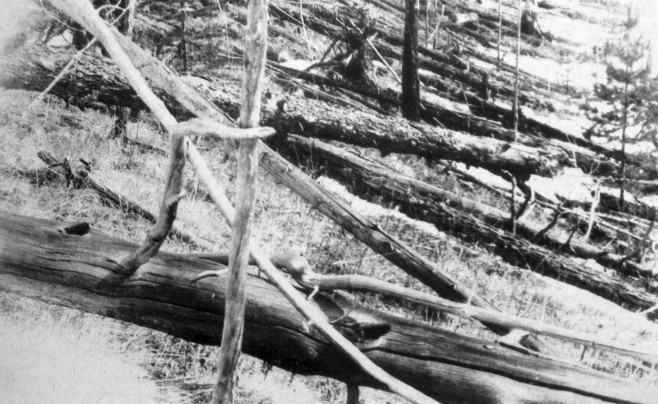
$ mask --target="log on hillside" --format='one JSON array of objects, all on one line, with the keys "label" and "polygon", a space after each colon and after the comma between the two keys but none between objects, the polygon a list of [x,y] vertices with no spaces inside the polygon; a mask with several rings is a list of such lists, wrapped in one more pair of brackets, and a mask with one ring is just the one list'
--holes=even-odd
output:
[{"label": "log on hillside", "polygon": [[[378,253],[444,297],[459,301],[469,300],[475,305],[488,308],[495,307],[481,298],[472,295],[472,291],[452,278],[443,273],[440,267],[423,257],[408,246],[380,229],[368,219],[354,211],[349,205],[339,200],[320,187],[310,178],[263,144],[261,162],[266,169],[321,212],[350,232],[358,239]],[[162,96],[166,102],[175,98],[176,102],[166,106],[175,113],[184,106],[182,113],[187,116],[191,114],[203,118],[214,119],[224,123],[230,123],[230,119],[214,104],[208,101],[196,91],[184,83],[166,68],[150,57],[141,49],[119,34],[115,33],[122,46],[136,65],[141,67],[140,71],[149,81],[154,91]],[[41,74],[52,77],[53,73],[50,69],[35,62]],[[103,71],[103,75],[112,75],[114,80],[119,80],[116,69],[109,67]],[[236,103],[227,101],[234,114],[239,107]],[[236,95],[240,88],[236,86],[232,88]],[[126,92],[121,93],[126,97],[131,97]],[[0,64],[8,59],[0,59]]]},{"label": "log on hillside", "polygon": [[[467,65],[457,57],[450,57],[446,60],[445,56],[439,56],[442,52],[429,50],[429,48],[419,47],[419,57],[420,67],[470,87],[479,87],[481,83],[481,78],[483,71],[473,66]],[[304,8],[309,12],[302,13],[305,27],[330,38],[339,37],[341,32],[333,11],[321,5],[308,5]],[[274,16],[282,20],[301,25],[300,12],[298,7],[291,6],[281,3],[269,5]],[[397,60],[401,60],[401,48],[385,40],[377,40],[376,47],[383,56]],[[531,87],[519,93],[519,99],[522,104],[535,105],[543,105],[542,100],[536,97]],[[502,82],[498,83],[500,96],[510,97],[514,95],[514,89]],[[393,37],[389,34],[384,35],[397,44],[402,44],[402,37]]]},{"label": "log on hillside", "polygon": [[[384,153],[409,153],[432,159],[446,159],[459,161],[496,172],[508,171],[523,181],[533,174],[551,176],[555,163],[541,151],[489,138],[478,137],[462,133],[409,122],[403,119],[384,119],[376,115],[355,111],[346,116],[343,109],[310,99],[288,101],[282,109],[265,111],[261,125],[275,127],[280,135],[298,131],[303,128],[305,134],[321,138],[339,140],[366,147],[376,147]],[[89,106],[89,97],[114,105],[126,105],[139,107],[140,103],[127,85],[114,67],[101,65],[97,56],[82,55],[78,60],[77,66],[87,66],[76,70],[74,75],[65,75],[52,90],[52,94],[71,102]],[[71,51],[29,46],[18,52],[0,58],[0,86],[40,91],[45,88],[72,56]],[[214,103],[226,110],[236,111],[239,107],[235,97],[225,91],[216,91],[212,93]],[[168,105],[172,105],[172,112],[189,116],[186,110],[167,93],[156,88],[155,92]],[[100,88],[104,91],[93,90]]]},{"label": "log on hillside", "polygon": [[[482,88],[482,76],[492,73],[483,69],[465,64],[461,59],[449,53],[419,46],[419,54],[426,56],[421,58],[421,67],[440,75],[445,86],[449,79],[456,80],[469,86],[474,89]],[[581,137],[574,137],[547,123],[529,117],[524,119],[531,130],[552,138],[574,143],[610,157],[620,158],[619,153],[595,144]],[[308,13],[304,14],[304,23],[313,29],[332,38],[340,32],[338,27],[340,23],[335,12],[321,5],[312,5],[307,7]],[[397,60],[401,59],[401,51],[395,48],[400,48],[403,43],[402,35],[393,27],[381,27],[375,26],[379,40],[376,45],[383,55]],[[533,83],[525,92],[520,92],[520,101],[525,104],[544,106],[547,103],[533,96],[538,90],[536,83],[546,81],[526,73],[522,73],[523,81]],[[273,11],[282,18],[294,23],[302,24],[299,18],[299,9],[295,7],[277,5],[272,7]],[[499,82],[500,77],[490,77],[491,85],[498,89],[499,94],[511,98],[514,94],[512,83],[514,78],[509,78],[507,87],[504,82]],[[489,110],[495,109],[504,118],[512,114],[510,109],[504,110],[492,102],[487,105]],[[463,86],[449,85],[460,93],[455,95],[459,101],[464,98]],[[468,99],[471,106],[476,108],[483,103],[476,99]],[[600,169],[602,175],[610,175],[605,166]],[[514,71],[510,69],[509,73],[513,75]],[[341,18],[348,17],[342,13]],[[595,167],[591,163],[588,168]]]},{"label": "log on hillside", "polygon": [[[420,115],[423,120],[433,125],[436,121],[448,129],[467,132],[476,136],[491,137],[498,140],[511,141],[515,139],[514,131],[486,118],[493,118],[501,122],[511,122],[511,110],[490,101],[485,101],[470,93],[458,89],[458,97],[467,99],[471,110],[479,111],[481,116],[474,115],[459,108],[460,104],[453,104],[447,100],[441,103],[422,101]],[[525,146],[542,149],[545,153],[550,154],[550,158],[564,166],[576,166],[587,172],[598,175],[616,175],[620,165],[597,155],[592,151],[567,142],[579,144],[574,137],[561,132],[563,136],[546,136],[557,137],[566,142],[554,144],[540,136],[546,134],[555,134],[555,131],[543,133],[537,130],[536,120],[523,117],[521,124],[522,129],[535,131],[534,136],[523,133],[517,134],[516,138],[519,143]],[[400,105],[398,92],[390,89],[383,91],[374,87],[360,85],[343,80],[336,80],[306,71],[302,71],[271,62],[271,66],[292,76],[318,85],[344,89],[376,100],[387,105]],[[421,74],[425,81],[437,85],[437,78]],[[615,154],[611,150],[601,147],[592,146],[593,149],[610,154]],[[584,148],[589,145],[586,140],[582,139]]]},{"label": "log on hillside", "polygon": [[[483,75],[488,72],[475,66],[466,65],[457,57],[448,55],[446,58],[446,53],[419,46],[420,67],[443,77],[444,82],[453,80],[477,90],[483,86]],[[573,136],[543,120],[529,117],[525,120],[524,130],[528,130],[532,133],[576,144],[612,158],[620,159],[619,153],[597,145],[579,136]],[[340,33],[338,17],[336,13],[322,5],[308,5],[304,17],[304,24],[319,33],[334,39]],[[402,36],[394,34],[397,30],[387,27],[391,29],[379,29],[380,39],[376,45],[382,55],[398,60],[401,58],[401,52]],[[584,153],[575,163],[586,172],[593,172],[597,175],[608,176],[617,174],[617,164]],[[544,99],[551,99],[553,94],[545,93],[543,99],[535,94],[543,91],[536,86],[537,81],[546,82],[538,78],[527,75],[528,88],[524,87],[518,96],[521,104],[544,107],[548,104]],[[496,87],[499,95],[510,98],[514,97],[513,78],[497,75],[490,78],[491,84]],[[277,4],[270,7],[279,18],[297,24],[301,24],[299,8]],[[469,122],[470,130],[482,132],[491,131],[491,125],[482,124],[477,122]],[[509,119],[509,113],[502,113],[501,119]],[[462,91],[463,85],[450,85]],[[458,101],[465,95],[459,94]],[[340,18],[348,18],[345,14]],[[453,117],[452,122],[457,122]],[[451,119],[444,116],[443,119]]]},{"label": "log on hillside", "polygon": [[[201,271],[219,269],[217,264],[207,260],[162,252],[129,277],[122,276],[117,260],[135,250],[138,245],[92,230],[86,234],[67,234],[66,225],[45,219],[36,219],[0,211],[0,290],[55,304],[71,307],[155,329],[198,343],[215,344],[220,343],[225,300],[226,276],[190,284]],[[366,355],[393,375],[444,403],[542,403],[549,399],[556,403],[650,403],[658,393],[655,387],[638,388],[636,383],[555,361],[525,355],[488,341],[460,335],[363,308],[320,294],[314,299],[343,335],[355,342]],[[316,332],[274,286],[255,276],[249,276],[247,290],[248,299],[243,347],[245,352],[297,373],[323,375],[354,384],[378,386],[329,342]]]},{"label": "log on hillside", "polygon": [[[486,100],[470,91],[466,91],[453,85],[436,74],[426,73],[421,72],[421,79],[427,85],[436,88],[438,91],[448,93],[454,100],[466,99],[470,108],[475,114],[502,122],[510,121],[512,112],[511,107],[507,107],[492,101]],[[550,125],[548,122],[538,119],[533,116],[524,116],[520,118],[520,125],[524,132],[527,131],[535,135],[542,136],[572,143],[600,154],[617,160],[621,160],[621,154],[618,150],[614,150],[604,146],[599,145],[581,136],[574,136],[560,129]]]},{"label": "log on hillside", "polygon": [[[297,146],[286,154],[291,158],[309,158],[316,170],[322,164],[326,173],[344,183],[352,193],[374,201],[384,200],[399,206],[400,211],[414,218],[436,224],[441,230],[449,232],[467,241],[492,245],[496,254],[513,264],[559,280],[589,291],[633,311],[650,309],[658,304],[658,295],[629,285],[620,278],[587,267],[584,260],[566,257],[477,218],[471,213],[478,208],[481,215],[484,209],[457,197],[448,199],[446,193],[436,188],[396,173],[337,148],[290,135],[289,142]],[[518,227],[529,234],[537,234],[535,228],[527,223]],[[621,257],[610,254],[603,258],[612,261],[620,261]],[[490,220],[496,220],[495,210],[488,207]],[[653,319],[658,319],[658,313],[654,312],[648,315]],[[586,250],[587,245],[578,245],[584,250],[580,253],[593,252]],[[561,240],[556,237],[551,241],[556,244]]]},{"label": "log on hillside", "polygon": [[[370,193],[379,190],[393,199],[396,205],[404,205],[410,199],[421,202],[427,206],[427,210],[420,211],[414,210],[414,218],[425,220],[435,209],[441,211],[444,205],[458,209],[466,214],[467,221],[475,218],[502,230],[510,230],[510,214],[494,207],[465,198],[443,189],[395,172],[375,162],[361,158],[350,152],[323,142],[306,139],[295,135],[289,135],[284,146],[290,144],[295,149],[287,154],[291,159],[305,155],[312,158],[313,163],[323,163],[335,166],[337,170],[350,172],[352,176],[345,175],[340,182],[346,182],[350,177],[352,181],[371,185],[377,182],[382,184],[380,188],[372,185]],[[582,258],[594,260],[600,264],[626,275],[652,277],[653,270],[620,255],[570,237],[562,231],[546,230],[535,221],[519,217],[514,224],[518,235],[533,243],[546,246],[557,252]],[[433,222],[442,225],[444,231],[450,232],[463,226],[452,222],[458,218],[447,215],[442,220]],[[649,290],[658,291],[658,284]]]}]

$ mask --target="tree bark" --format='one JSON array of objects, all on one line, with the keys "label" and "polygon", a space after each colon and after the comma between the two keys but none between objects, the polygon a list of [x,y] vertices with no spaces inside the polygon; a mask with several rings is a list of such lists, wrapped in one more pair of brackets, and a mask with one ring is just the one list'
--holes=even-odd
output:
[{"label": "tree bark", "polygon": [[403,116],[409,120],[416,121],[420,119],[419,111],[420,105],[420,91],[418,71],[418,24],[417,24],[419,4],[419,0],[405,0],[406,7],[404,35],[404,42],[402,54],[402,83],[401,106]]},{"label": "tree bark", "polygon": [[[134,250],[136,245],[91,229],[87,234],[68,234],[61,223],[43,219],[35,219],[0,211],[0,290],[52,303],[79,309],[162,331],[197,343],[218,344],[221,339],[221,329],[215,325],[222,322],[226,286],[224,278],[190,285],[190,281],[203,271],[218,269],[217,264],[207,260],[162,252],[129,277],[120,275],[117,259]],[[394,375],[443,403],[543,403],[549,400],[556,403],[652,403],[658,392],[655,387],[643,386],[605,374],[555,361],[526,355],[500,346],[493,342],[464,336],[367,309],[321,294],[316,299],[327,316],[334,321],[342,334],[359,345],[367,356]],[[249,276],[247,287],[247,306],[244,345],[245,352],[296,373],[324,375],[353,384],[380,387],[329,342],[306,325],[306,321],[275,287],[255,276]]]},{"label": "tree bark", "polygon": [[[599,153],[607,157],[616,157],[616,152],[593,144],[585,139],[573,136],[558,130],[552,130],[543,123],[531,116],[524,116],[522,123],[524,133],[519,133],[517,141],[523,145],[535,148],[540,148],[563,166],[573,166],[575,161],[576,166],[595,175],[613,176],[618,172],[618,165],[614,160],[597,155]],[[491,120],[502,122],[511,122],[512,111],[493,102],[484,100],[469,92],[454,88],[455,97],[466,98],[470,111],[476,111],[481,116],[473,115],[457,105],[446,101],[442,105],[421,100],[420,118],[428,122],[440,122],[445,128],[457,131],[467,132],[475,136],[490,137],[505,141],[514,141],[514,132]],[[375,88],[332,79],[321,75],[290,68],[270,62],[277,69],[285,71],[293,76],[317,85],[340,88],[366,96],[390,105],[400,105],[398,91],[380,91]],[[448,84],[436,75],[421,74],[421,80],[446,92],[453,91]],[[543,137],[558,139],[562,142],[551,142]]]},{"label": "tree bark", "polygon": [[[226,300],[226,310],[220,356],[218,367],[218,378],[213,394],[211,404],[233,404],[233,389],[236,378],[235,374],[241,350],[245,318],[246,296],[246,274],[250,251],[250,241],[253,224],[252,217],[255,205],[257,192],[258,139],[239,141],[238,152],[237,199],[235,221],[233,228],[231,248],[229,258],[229,282]],[[267,45],[268,11],[268,0],[249,0],[247,7],[247,28],[245,32],[244,70],[241,97],[241,109],[239,121],[240,127],[245,128],[257,127],[260,119],[261,105],[261,97],[265,67]]]}]

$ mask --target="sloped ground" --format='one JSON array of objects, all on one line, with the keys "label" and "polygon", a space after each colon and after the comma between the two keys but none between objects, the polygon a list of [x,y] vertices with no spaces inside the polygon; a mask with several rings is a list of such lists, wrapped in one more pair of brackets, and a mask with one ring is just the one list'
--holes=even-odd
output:
[{"label": "sloped ground", "polygon": [[[12,173],[7,167],[39,167],[36,151],[47,150],[59,157],[91,160],[94,171],[108,185],[154,211],[165,162],[163,158],[131,147],[123,148],[119,141],[108,140],[112,119],[103,113],[67,108],[59,101],[48,97],[28,110],[27,106],[37,94],[3,90],[0,96],[0,132],[4,141],[0,156],[3,173],[0,183],[0,209],[64,220],[85,220],[104,231],[138,241],[149,226],[144,221],[104,206],[92,192],[70,190],[62,183],[39,187]],[[351,202],[355,208],[375,218],[380,226],[401,238],[503,310],[655,350],[658,339],[658,328],[644,318],[584,291],[506,264],[479,245],[466,244],[435,229],[410,220],[398,212],[367,203],[355,198],[330,179],[320,176],[319,180]],[[284,250],[305,255],[319,269],[340,273],[360,273],[422,289],[419,285],[314,211],[298,197],[279,186],[267,175],[262,175],[256,225],[259,242],[272,251]],[[175,386],[185,402],[206,402],[213,377],[214,350],[121,324],[119,332],[108,332],[94,340],[136,354],[143,366],[160,386]],[[313,378],[304,378],[269,369],[252,358],[242,363],[240,402],[256,403],[269,396],[276,402],[344,402],[343,386]],[[225,246],[230,234],[219,216],[200,194],[191,193],[180,205],[178,226],[198,236]],[[580,360],[584,365],[648,383],[657,383],[655,370],[638,362],[603,353],[589,351],[555,341],[550,341],[566,357]],[[385,164],[422,178],[429,178],[459,193],[506,208],[507,202],[480,188],[467,186],[410,156],[392,154],[384,158]],[[450,317],[439,318],[405,307],[392,307],[375,296],[357,296],[360,300],[373,306],[464,333],[491,336],[476,324]],[[224,58],[222,68],[209,69],[202,45],[191,71],[219,77],[219,81],[234,89],[239,87],[239,64]],[[330,42],[320,34],[298,30],[295,35],[303,40],[293,45],[280,38],[273,40],[274,51],[289,49],[298,59],[307,56],[306,35],[316,59]],[[228,34],[227,24],[239,17],[239,7],[223,3],[222,13],[199,18],[189,24],[191,30],[213,27]],[[18,339],[26,331],[15,324],[28,323],[33,311],[10,303],[14,297],[4,295],[3,315],[12,317],[8,340]],[[145,142],[162,146],[162,133],[146,118],[130,125],[129,136]],[[222,162],[222,152],[207,150],[209,158],[223,182],[232,183],[232,161]],[[271,80],[268,85],[273,96],[272,105],[284,93],[291,97],[303,97],[302,91],[286,92],[292,80]],[[71,320],[53,321],[63,331],[65,344],[82,331]],[[562,116],[572,119],[575,108],[568,104],[569,96],[556,92],[555,101]],[[31,353],[11,345],[13,363],[32,362]],[[546,59],[527,58],[523,60],[532,72],[546,71]],[[109,320],[84,320],[84,333],[115,323]],[[557,65],[552,79],[564,87],[564,65]],[[164,246],[169,251],[188,251],[191,247],[171,241]],[[395,402],[393,398],[368,395],[367,402]],[[129,381],[118,379],[110,383],[117,389],[129,388]],[[88,362],[74,368],[90,374],[93,368]],[[36,329],[36,338],[50,339],[47,330]],[[564,42],[541,49],[545,57]],[[227,47],[226,36],[219,36],[218,47]],[[381,12],[381,18],[396,22],[395,16]],[[565,21],[575,27],[583,20],[570,18]],[[59,384],[47,371],[41,378]],[[94,356],[85,354],[83,361],[99,362]],[[374,158],[380,158],[377,152],[358,150]],[[380,83],[393,83],[392,78],[382,75]],[[550,16],[564,24],[564,14]],[[219,52],[211,56],[220,60],[227,53]],[[282,22],[284,28],[292,32],[297,28]],[[609,12],[589,18],[610,18]],[[174,55],[171,64],[179,66],[180,60]],[[24,389],[12,383],[18,395]]]}]

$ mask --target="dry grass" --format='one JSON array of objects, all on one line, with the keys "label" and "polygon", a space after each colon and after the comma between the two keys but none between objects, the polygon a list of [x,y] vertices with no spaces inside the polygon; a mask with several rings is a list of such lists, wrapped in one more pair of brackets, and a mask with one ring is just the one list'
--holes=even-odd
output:
[{"label": "dry grass", "polygon": [[[409,219],[397,212],[381,208],[343,193],[353,206],[429,258],[473,290],[506,311],[630,343],[656,348],[658,333],[656,326],[586,292],[505,264],[496,257],[455,240],[431,227]],[[60,102],[48,98],[19,122],[22,112],[35,94],[4,90],[0,95],[0,127],[5,147],[0,153],[0,161],[9,166],[36,167],[41,164],[35,156],[38,150],[48,150],[58,157],[81,158],[92,161],[95,175],[108,185],[154,211],[165,162],[163,157],[122,149],[120,142],[108,140],[112,120],[103,114],[68,109]],[[338,273],[359,273],[422,290],[426,288],[359,243],[350,235],[310,208],[304,201],[263,173],[256,213],[257,240],[266,249],[302,254],[318,269]],[[89,315],[82,322],[70,320],[79,316],[75,311],[39,306],[44,313],[56,313],[46,328],[33,327],[34,339],[50,339],[48,328],[57,327],[64,339],[90,334],[121,361],[137,360],[159,386],[177,390],[183,402],[206,403],[212,387],[217,349],[186,342],[160,333]],[[64,184],[36,187],[16,175],[8,174],[0,178],[0,209],[37,216],[68,220],[87,220],[95,227],[127,239],[140,240],[149,225],[145,221],[103,205],[92,191],[66,189]],[[275,402],[343,402],[345,393],[342,384],[322,378],[296,376],[267,366],[254,358],[245,357],[241,364],[238,402],[256,403],[268,397]],[[181,203],[177,225],[193,234],[216,242],[219,249],[225,249],[230,236],[229,230],[212,206],[201,197],[191,194]],[[658,381],[656,372],[634,361],[600,353],[586,352],[570,344],[550,340],[565,357],[578,358],[587,366],[652,383]],[[490,338],[495,337],[476,323],[450,316],[440,316],[371,295],[359,295],[358,300],[374,307],[466,334]],[[9,302],[15,297],[4,296],[2,313],[11,323],[10,332],[15,333],[41,323],[41,319],[31,320],[34,311]],[[130,125],[130,136],[138,136],[140,140],[163,146],[162,133],[146,121]],[[222,151],[210,150],[206,155],[217,175],[231,189],[233,162],[222,163]],[[368,402],[394,402],[397,398],[370,390],[365,396]],[[171,251],[190,251],[190,246],[170,240],[163,247]],[[413,171],[419,164],[401,157],[400,168]],[[18,362],[32,360],[22,351],[13,358]],[[110,381],[118,389],[124,389],[124,381]],[[12,385],[13,391],[22,391],[21,385]],[[51,376],[46,372],[40,376],[47,380]]]},{"label": "dry grass", "polygon": [[[29,392],[55,403],[58,396],[46,396],[52,387],[65,384],[58,375],[89,376],[86,384],[106,388],[93,390],[101,399],[119,398],[119,402],[159,400],[166,402],[205,403],[209,399],[218,349],[190,343],[153,331],[112,320],[0,295],[0,349],[6,348],[16,373],[0,369],[0,391],[22,398]],[[83,220],[108,233],[138,242],[150,225],[144,220],[105,206],[92,191],[67,189],[63,183],[37,187],[6,169],[12,167],[34,168],[41,165],[36,152],[44,149],[59,157],[90,160],[97,179],[155,212],[166,161],[163,157],[130,148],[124,150],[120,142],[108,139],[113,120],[100,112],[67,109],[61,101],[47,97],[22,117],[35,93],[0,90],[0,130],[3,147],[0,152],[0,210],[61,220]],[[334,184],[332,188],[385,230],[399,237],[477,293],[508,312],[658,351],[658,326],[587,292],[503,263],[476,245],[466,245],[424,223],[412,221],[394,210],[373,205],[347,194]],[[256,238],[265,250],[303,254],[319,271],[362,274],[421,290],[427,289],[315,211],[300,198],[263,173],[256,210]],[[343,385],[325,378],[296,376],[273,368],[254,358],[246,357],[241,361],[237,403],[307,403],[342,403],[346,399]],[[230,231],[218,213],[202,196],[191,193],[180,203],[177,227],[215,243],[219,251],[227,249]],[[634,361],[550,340],[558,352],[586,366],[648,383],[658,384],[657,371]],[[368,294],[355,297],[373,307],[465,334],[491,338],[495,336],[476,323],[451,316],[442,316]],[[508,210],[510,204],[479,188],[466,188],[413,157],[389,155],[385,162],[408,174],[437,183],[458,194]],[[189,70],[219,77],[222,81],[233,82],[240,79],[240,71],[226,54],[198,53]],[[146,118],[129,126],[129,136],[164,148],[163,134]],[[203,152],[221,182],[227,185],[232,198],[233,162],[224,162],[221,149]],[[201,20],[187,21],[190,31],[223,30],[239,10],[228,4],[221,16],[210,24]],[[367,403],[403,403],[398,398],[368,389],[364,396]],[[327,39],[310,32],[312,57],[319,57],[328,44]],[[183,253],[192,249],[187,245],[169,239],[162,248]],[[26,385],[10,382],[10,375],[21,375],[20,381],[39,379],[50,383]],[[271,43],[274,53],[291,46],[279,37]],[[294,47],[293,57],[308,57],[306,43]],[[211,49],[230,47],[224,35],[210,45]],[[276,100],[284,91],[271,80],[267,83]],[[206,69],[209,61],[222,69]],[[117,395],[121,392],[135,392],[131,397]],[[25,363],[42,365],[27,369]],[[55,367],[68,362],[70,368]],[[84,391],[73,394],[84,399]],[[72,402],[65,397],[58,402]]]}]

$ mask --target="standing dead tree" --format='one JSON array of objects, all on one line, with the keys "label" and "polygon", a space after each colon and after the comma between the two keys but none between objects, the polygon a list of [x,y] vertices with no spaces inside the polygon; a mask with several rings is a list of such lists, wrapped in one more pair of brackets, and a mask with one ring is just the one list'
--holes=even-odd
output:
[{"label": "standing dead tree", "polygon": [[402,87],[401,104],[403,116],[409,120],[418,121],[420,118],[420,100],[418,66],[418,26],[417,22],[418,16],[419,4],[419,0],[405,0],[406,7],[404,37],[402,56]]}]

